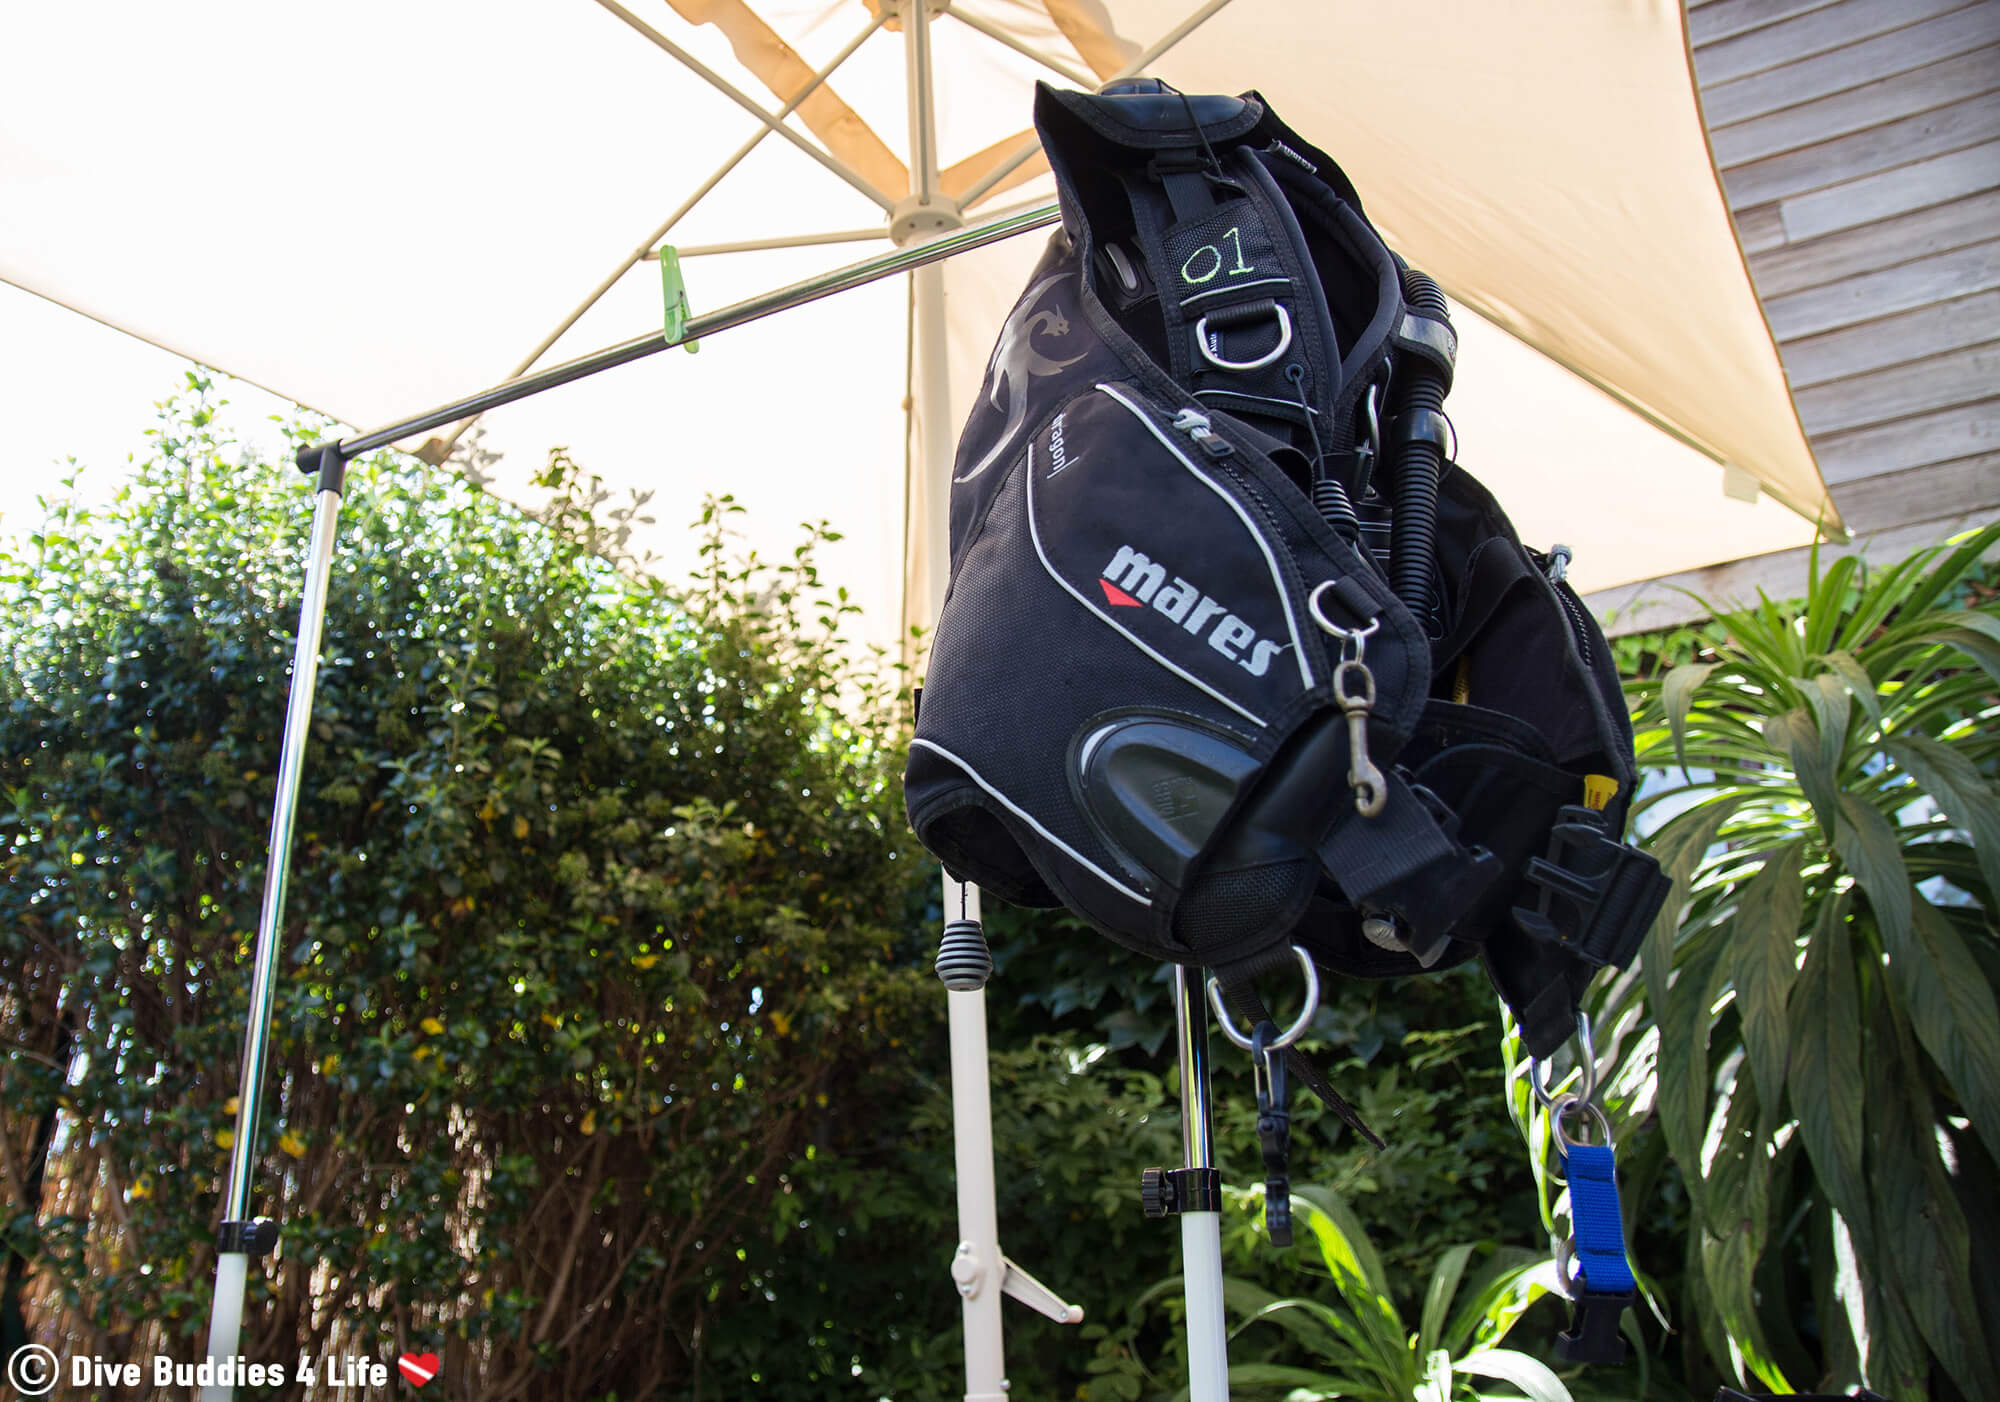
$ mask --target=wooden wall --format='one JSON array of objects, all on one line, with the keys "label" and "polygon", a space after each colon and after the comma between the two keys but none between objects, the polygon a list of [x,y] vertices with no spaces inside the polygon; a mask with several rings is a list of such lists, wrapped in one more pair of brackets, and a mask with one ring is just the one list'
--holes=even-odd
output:
[{"label": "wooden wall", "polygon": [[[1837,506],[1872,558],[1890,558],[2000,513],[2000,0],[1688,0],[1688,33],[1712,149],[1749,268],[1781,352],[1798,411]],[[1806,552],[1796,551],[1602,592],[1590,601],[1620,631],[1667,625],[1695,612],[1668,584],[1724,595],[1799,591]]]}]

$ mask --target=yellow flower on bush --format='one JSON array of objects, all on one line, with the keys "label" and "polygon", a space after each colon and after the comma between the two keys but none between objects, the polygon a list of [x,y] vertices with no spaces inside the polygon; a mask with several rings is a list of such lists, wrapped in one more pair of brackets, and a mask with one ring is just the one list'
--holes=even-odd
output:
[{"label": "yellow flower on bush", "polygon": [[640,970],[649,970],[659,962],[661,956],[651,953],[631,955],[630,962]]},{"label": "yellow flower on bush", "polygon": [[579,1127],[582,1134],[586,1136],[593,1135],[596,1129],[596,1117],[595,1110],[593,1109],[584,1114]]},{"label": "yellow flower on bush", "polygon": [[216,1132],[215,1141],[217,1146],[225,1150],[232,1148],[234,1140],[233,1130],[224,1128]]},{"label": "yellow flower on bush", "polygon": [[446,1029],[444,1024],[435,1017],[424,1017],[419,1024],[422,1031],[429,1035],[435,1036],[443,1034]]},{"label": "yellow flower on bush", "polygon": [[282,1152],[294,1158],[302,1158],[306,1151],[306,1141],[293,1131],[287,1131],[279,1138],[279,1146]]}]

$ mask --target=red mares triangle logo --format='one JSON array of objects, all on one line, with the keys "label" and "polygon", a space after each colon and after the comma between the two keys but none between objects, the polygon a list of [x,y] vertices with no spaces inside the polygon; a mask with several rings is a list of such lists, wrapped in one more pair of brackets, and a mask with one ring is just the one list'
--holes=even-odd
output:
[{"label": "red mares triangle logo", "polygon": [[1121,607],[1142,607],[1141,601],[1114,585],[1107,579],[1100,577],[1099,583],[1110,605]]}]

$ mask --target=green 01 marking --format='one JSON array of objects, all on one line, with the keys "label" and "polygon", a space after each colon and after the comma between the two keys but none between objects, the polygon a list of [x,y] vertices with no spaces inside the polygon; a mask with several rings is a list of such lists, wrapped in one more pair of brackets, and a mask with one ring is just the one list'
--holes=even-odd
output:
[{"label": "green 01 marking", "polygon": [[[1184,280],[1191,285],[1199,285],[1212,280],[1223,271],[1225,260],[1223,252],[1217,244],[1205,244],[1195,249],[1184,262],[1181,269]],[[1231,277],[1257,271],[1245,261],[1241,245],[1240,226],[1231,226],[1222,237],[1222,241],[1231,242],[1235,262],[1228,270]],[[1196,263],[1204,259],[1206,254],[1205,270],[1197,274],[1195,270]]]}]

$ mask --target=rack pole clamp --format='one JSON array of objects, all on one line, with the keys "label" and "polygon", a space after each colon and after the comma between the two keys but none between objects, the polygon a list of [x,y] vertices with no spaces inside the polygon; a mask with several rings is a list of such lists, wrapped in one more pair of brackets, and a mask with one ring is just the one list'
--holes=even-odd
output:
[{"label": "rack pole clamp", "polygon": [[280,1227],[277,1220],[267,1217],[259,1217],[248,1221],[225,1221],[219,1224],[216,1241],[218,1254],[241,1254],[258,1257],[268,1255],[275,1247],[279,1239]]}]

